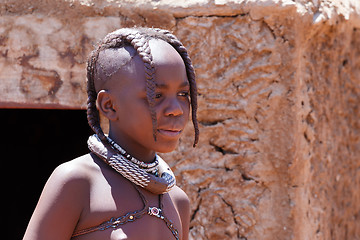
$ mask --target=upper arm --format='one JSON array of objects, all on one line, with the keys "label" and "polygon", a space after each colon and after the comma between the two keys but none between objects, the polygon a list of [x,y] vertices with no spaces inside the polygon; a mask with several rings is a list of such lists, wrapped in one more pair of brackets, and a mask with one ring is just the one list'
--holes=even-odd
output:
[{"label": "upper arm", "polygon": [[176,187],[174,195],[174,200],[181,219],[182,227],[182,239],[184,240],[188,240],[189,238],[190,217],[190,201],[188,197],[184,191],[177,187]]},{"label": "upper arm", "polygon": [[66,163],[57,167],[48,180],[44,188],[30,221],[23,240],[46,240],[50,239],[55,240],[61,240],[70,239],[82,211],[84,202],[84,197],[88,188],[88,181],[80,174],[78,170],[74,169],[70,164]]}]

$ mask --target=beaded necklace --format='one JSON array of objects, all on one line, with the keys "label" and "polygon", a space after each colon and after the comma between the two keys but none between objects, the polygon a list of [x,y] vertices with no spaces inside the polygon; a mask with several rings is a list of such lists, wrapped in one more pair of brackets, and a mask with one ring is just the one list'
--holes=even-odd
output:
[{"label": "beaded necklace", "polygon": [[145,170],[147,172],[152,174],[156,176],[158,176],[158,166],[159,164],[158,157],[156,154],[154,162],[148,163],[147,163],[140,161],[133,157],[129,154],[119,145],[109,137],[107,137],[107,139],[111,145],[111,146],[117,150],[128,160],[135,164],[140,168]]},{"label": "beaded necklace", "polygon": [[[157,176],[151,173],[147,172],[140,166],[130,160],[130,161],[118,150],[109,143],[109,147],[105,146],[101,141],[96,134],[90,136],[88,140],[88,148],[103,160],[115,170],[127,179],[133,183],[155,194],[162,194],[169,191],[176,183],[175,177],[169,166],[167,164],[160,156],[156,155],[156,159],[158,160],[158,172]],[[125,154],[129,155],[124,150]],[[131,156],[128,158],[133,159]]]}]

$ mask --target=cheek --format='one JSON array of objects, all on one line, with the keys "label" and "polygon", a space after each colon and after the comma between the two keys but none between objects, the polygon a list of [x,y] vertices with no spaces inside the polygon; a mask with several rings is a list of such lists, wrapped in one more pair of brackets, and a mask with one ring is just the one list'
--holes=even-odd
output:
[{"label": "cheek", "polygon": [[188,100],[186,101],[184,101],[183,105],[182,103],[182,107],[184,114],[184,118],[185,116],[186,120],[189,120],[190,108],[190,101]]},{"label": "cheek", "polygon": [[183,120],[185,123],[186,124],[189,119],[189,115],[191,110],[190,106],[190,102],[189,99],[184,99],[182,98],[178,100],[178,104],[179,104],[183,113],[182,115],[178,117],[178,118]]},{"label": "cheek", "polygon": [[125,99],[127,100],[120,101],[121,107],[119,107],[118,117],[120,123],[124,126],[122,127],[125,131],[128,130],[134,132],[141,131],[145,133],[148,128],[152,129],[152,123],[149,109],[146,102],[138,99]]}]

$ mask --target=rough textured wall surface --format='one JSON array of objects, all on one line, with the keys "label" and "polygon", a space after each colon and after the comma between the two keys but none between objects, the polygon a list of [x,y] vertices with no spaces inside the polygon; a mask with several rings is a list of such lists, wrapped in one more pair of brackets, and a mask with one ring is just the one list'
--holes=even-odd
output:
[{"label": "rough textured wall surface", "polygon": [[[360,77],[360,29],[342,21],[330,26],[322,25],[316,30],[303,35],[308,39],[300,39],[305,43],[300,55],[304,60],[299,62],[300,75],[297,80],[299,94],[296,103],[301,107],[298,112],[299,119],[297,144],[298,148],[296,157],[293,166],[290,168],[297,187],[303,186],[297,190],[295,199],[301,209],[295,208],[294,215],[299,217],[295,236],[301,239],[360,239],[359,216],[360,212],[358,187],[360,182],[359,167],[360,146],[359,123]],[[297,175],[300,171],[303,174]]]},{"label": "rough textured wall surface", "polygon": [[73,108],[85,108],[85,60],[93,45],[107,33],[119,27],[140,26],[153,26],[171,29],[188,48],[196,70],[199,92],[199,117],[201,136],[198,148],[192,150],[193,130],[189,123],[177,151],[164,155],[173,167],[179,184],[188,194],[192,203],[190,239],[320,239],[360,239],[360,196],[358,190],[360,186],[360,132],[358,103],[360,99],[360,5],[357,0],[339,1],[270,1],[251,0],[179,1],[164,0],[158,1],[95,1],[89,0],[38,1],[7,1],[0,3],[0,107]]}]

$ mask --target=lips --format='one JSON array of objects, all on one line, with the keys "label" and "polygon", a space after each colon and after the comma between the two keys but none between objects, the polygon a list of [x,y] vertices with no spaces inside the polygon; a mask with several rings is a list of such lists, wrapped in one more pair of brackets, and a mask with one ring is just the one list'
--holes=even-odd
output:
[{"label": "lips", "polygon": [[157,131],[162,135],[167,137],[171,137],[172,138],[177,137],[181,134],[182,130],[174,129],[158,129]]}]

